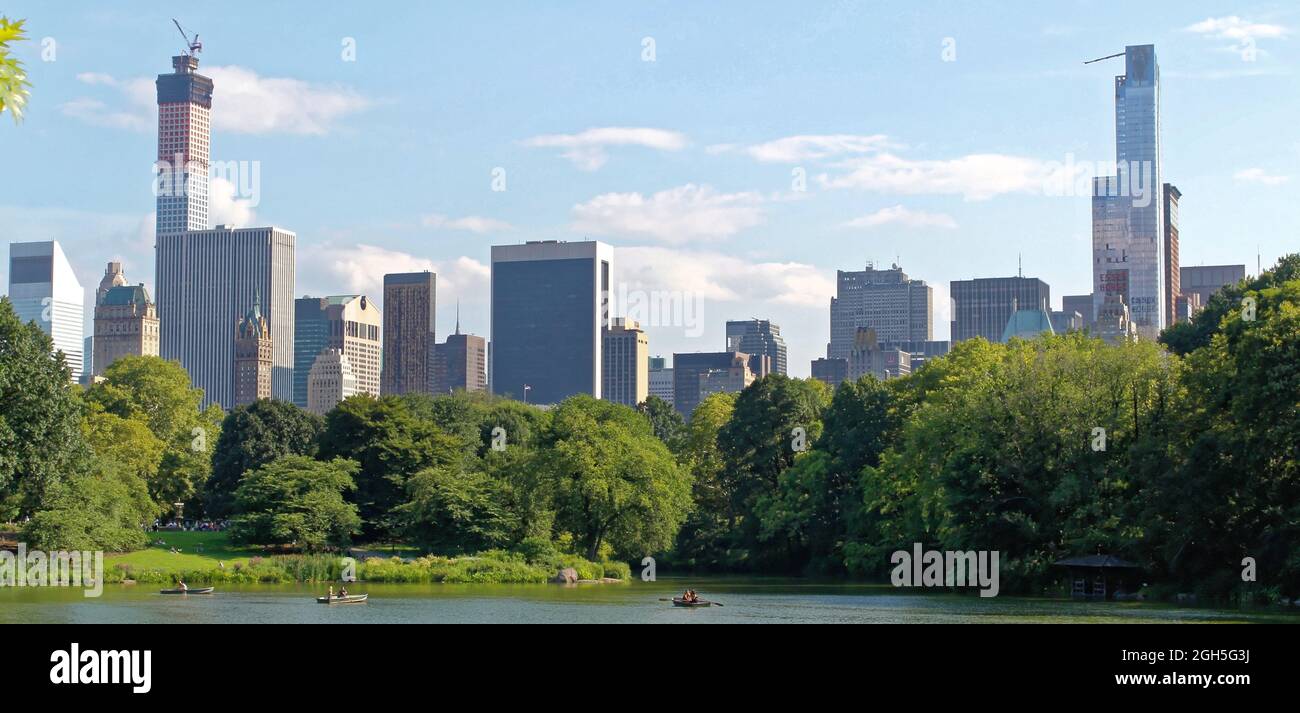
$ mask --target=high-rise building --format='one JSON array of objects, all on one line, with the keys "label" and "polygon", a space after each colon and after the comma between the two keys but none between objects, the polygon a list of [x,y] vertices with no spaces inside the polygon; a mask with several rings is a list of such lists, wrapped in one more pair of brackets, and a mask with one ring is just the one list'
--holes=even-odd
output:
[{"label": "high-rise building", "polygon": [[1084,330],[1084,321],[1082,315],[1075,311],[1063,311],[1051,311],[1049,314],[1052,328],[1054,333],[1059,334],[1063,334],[1080,331]]},{"label": "high-rise building", "polygon": [[260,299],[255,299],[251,308],[236,325],[234,347],[234,393],[232,408],[248,405],[260,400],[271,398],[273,373],[273,342],[269,323],[261,311]]},{"label": "high-rise building", "polygon": [[190,54],[172,57],[173,73],[158,75],[156,82],[158,113],[156,209],[156,235],[209,228],[209,188],[212,80],[197,73],[198,59]]},{"label": "high-rise building", "polygon": [[609,300],[614,248],[601,242],[532,241],[521,245],[492,246],[491,254],[491,310],[489,380],[494,393],[541,404],[553,404],[575,394],[588,394],[600,398],[602,385],[602,331],[610,325]]},{"label": "high-rise building", "polygon": [[651,358],[650,363],[650,369],[648,373],[648,395],[657,397],[670,405],[674,405],[674,369],[662,366],[666,360],[662,358]]},{"label": "high-rise building", "polygon": [[1121,295],[1114,293],[1109,293],[1097,314],[1093,330],[1094,334],[1109,343],[1114,344],[1133,341],[1139,336],[1139,328],[1132,319],[1128,306]]},{"label": "high-rise building", "polygon": [[108,268],[97,292],[97,300],[94,312],[94,346],[92,375],[101,375],[116,360],[125,356],[159,356],[160,327],[156,308],[143,284],[132,286],[126,285],[120,262],[108,263]]},{"label": "high-rise building", "polygon": [[752,376],[752,370],[748,370],[749,355],[741,352],[711,352],[709,353],[675,353],[673,357],[673,371],[674,397],[672,403],[678,412],[688,419],[700,402],[700,375],[710,371],[728,371],[732,369],[738,357],[743,359],[747,370]]},{"label": "high-rise building", "polygon": [[383,318],[378,308],[365,295],[337,295],[320,298],[305,296],[294,301],[294,317],[295,333],[293,401],[303,408],[307,407],[307,381],[312,367],[320,353],[329,349],[339,349],[346,356],[356,378],[358,393],[366,393],[378,397],[381,393],[381,368],[383,356],[382,328]]},{"label": "high-rise building", "polygon": [[1083,323],[1082,329],[1090,329],[1094,323],[1095,315],[1095,307],[1092,294],[1086,295],[1075,295],[1063,296],[1062,301],[1063,311],[1068,314],[1072,312],[1076,312],[1082,317]]},{"label": "high-rise building", "polygon": [[384,278],[384,338],[381,386],[383,394],[431,393],[436,391],[434,381],[434,352],[437,346],[435,332],[436,300],[436,275],[431,272],[386,274]]},{"label": "high-rise building", "polygon": [[886,270],[878,270],[869,263],[864,271],[857,272],[837,271],[837,296],[831,299],[829,357],[849,358],[859,327],[874,329],[881,342],[927,341],[932,339],[932,289],[921,280],[910,279],[897,264]]},{"label": "high-rise building", "polygon": [[1113,312],[1115,302],[1107,297],[1117,294],[1129,309],[1132,321],[1143,338],[1156,339],[1167,317],[1165,275],[1167,269],[1161,140],[1160,73],[1153,44],[1125,47],[1125,73],[1115,78],[1116,175],[1096,177],[1093,189],[1093,293],[1096,312],[1100,318],[1102,304],[1109,303]]},{"label": "high-rise building", "polygon": [[1017,309],[1009,318],[1000,340],[1003,343],[1009,342],[1012,338],[1030,340],[1043,335],[1051,335],[1055,333],[1050,313],[1046,310],[1040,307],[1029,309]]},{"label": "high-rise building", "polygon": [[344,351],[336,348],[327,348],[318,354],[308,373],[306,410],[324,416],[343,400],[358,393],[358,380]]},{"label": "high-rise building", "polygon": [[855,381],[870,373],[881,381],[909,375],[911,359],[909,354],[895,348],[886,348],[879,343],[875,331],[869,328],[859,328],[855,335],[855,340],[847,361],[847,379]]},{"label": "high-rise building", "polygon": [[702,401],[710,395],[716,393],[739,393],[759,378],[749,367],[751,355],[747,355],[741,352],[731,352],[732,358],[730,365],[725,368],[711,368],[699,372],[698,379],[697,400]]},{"label": "high-rise building", "polygon": [[1189,322],[1200,309],[1202,307],[1201,294],[1194,292],[1184,292],[1176,297],[1175,312],[1175,322]]},{"label": "high-rise building", "polygon": [[648,339],[638,322],[622,318],[614,318],[609,328],[604,331],[602,351],[602,399],[634,407],[645,401],[649,391],[649,372]]},{"label": "high-rise building", "polygon": [[160,321],[160,357],[178,361],[188,373],[194,386],[204,391],[203,406],[214,403],[229,409],[234,401],[234,325],[245,313],[247,307],[260,297],[261,312],[274,336],[272,362],[272,399],[291,400],[294,394],[295,337],[292,317],[296,234],[276,227],[236,228],[222,225],[212,229],[158,235],[156,243],[157,314]]},{"label": "high-rise building", "polygon": [[486,372],[487,350],[484,337],[461,333],[458,310],[455,332],[447,338],[445,343],[436,345],[434,365],[434,392],[440,394],[446,394],[456,391],[485,392],[489,389]]},{"label": "high-rise building", "polygon": [[943,340],[929,340],[925,341],[880,342],[881,347],[885,349],[894,349],[908,353],[910,357],[910,371],[916,372],[929,361],[949,354],[952,342]]},{"label": "high-rise building", "polygon": [[1164,251],[1163,262],[1164,296],[1166,313],[1164,325],[1168,326],[1177,322],[1177,299],[1180,295],[1180,278],[1178,216],[1181,193],[1176,186],[1166,183],[1162,186]]},{"label": "high-rise building", "polygon": [[811,377],[829,385],[833,388],[848,379],[848,358],[827,358],[817,358],[811,362]]},{"label": "high-rise building", "polygon": [[1039,278],[1017,277],[983,278],[950,282],[952,304],[951,341],[955,343],[981,336],[991,343],[1000,341],[1008,320],[1018,307],[1028,307],[1050,305],[1050,286]]},{"label": "high-rise building", "polygon": [[[751,370],[760,377],[768,373],[787,374],[787,347],[781,335],[780,327],[767,320],[752,319],[748,320],[731,320],[726,322],[726,351],[739,351],[751,355]],[[762,363],[767,360],[768,368],[764,369]]]},{"label": "high-rise building", "polygon": [[1246,278],[1246,265],[1216,265],[1212,266],[1192,266],[1180,267],[1180,294],[1199,294],[1199,305],[1203,306],[1208,303],[1212,295],[1227,286],[1237,284]]},{"label": "high-rise building", "polygon": [[58,241],[11,243],[9,247],[9,297],[19,319],[24,322],[33,321],[52,338],[54,351],[63,353],[65,363],[72,373],[70,378],[75,382],[82,380],[84,355],[84,307],[85,293]]}]

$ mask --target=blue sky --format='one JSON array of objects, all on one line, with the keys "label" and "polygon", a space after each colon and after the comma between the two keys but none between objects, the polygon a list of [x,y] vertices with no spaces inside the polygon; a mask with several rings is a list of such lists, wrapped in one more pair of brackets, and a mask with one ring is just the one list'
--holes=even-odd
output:
[{"label": "blue sky", "polygon": [[298,233],[297,294],[379,293],[383,272],[434,268],[439,274],[439,334],[450,332],[458,299],[466,331],[486,334],[489,245],[536,239],[602,239],[616,246],[616,279],[629,295],[673,295],[699,305],[699,325],[661,319],[649,326],[652,353],[721,350],[725,319],[768,317],[783,327],[794,376],[824,353],[835,270],[895,261],[936,288],[935,338],[947,338],[949,280],[1014,274],[1021,255],[1025,273],[1048,281],[1055,301],[1091,288],[1089,198],[1047,186],[1062,165],[1114,161],[1113,80],[1122,59],[1084,66],[1081,61],[1121,51],[1126,44],[1155,43],[1163,75],[1164,171],[1182,191],[1182,264],[1246,263],[1300,249],[1298,220],[1300,10],[1293,3],[965,2],[869,3],[682,2],[590,3],[250,3],[236,1],[160,10],[157,3],[10,2],[3,13],[27,20],[32,41],[18,49],[35,87],[25,123],[0,122],[0,152],[6,163],[0,201],[0,240],[61,240],[88,289],[111,258],[125,261],[128,280],[153,283],[151,168],[155,143],[152,81],[182,46],[172,15],[204,41],[200,70],[215,79],[213,159],[257,169],[257,191],[237,189],[216,202],[217,222],[279,225]]}]

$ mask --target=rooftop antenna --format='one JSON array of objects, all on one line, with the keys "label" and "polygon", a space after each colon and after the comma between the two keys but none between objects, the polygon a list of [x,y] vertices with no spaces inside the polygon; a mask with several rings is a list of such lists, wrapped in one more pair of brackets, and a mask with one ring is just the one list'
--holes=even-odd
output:
[{"label": "rooftop antenna", "polygon": [[456,312],[456,325],[455,334],[458,335],[460,334],[459,305],[459,299],[457,299]]},{"label": "rooftop antenna", "polygon": [[1022,254],[1018,252],[1018,277],[1023,278],[1023,265]]},{"label": "rooftop antenna", "polygon": [[1085,65],[1094,63],[1109,59],[1121,57],[1125,56],[1125,52],[1118,53],[1083,62]]},{"label": "rooftop antenna", "polygon": [[188,56],[193,57],[202,50],[202,44],[199,40],[198,34],[195,34],[192,39],[181,26],[177,20],[173,18],[173,22],[185,41],[188,48],[186,52]]}]

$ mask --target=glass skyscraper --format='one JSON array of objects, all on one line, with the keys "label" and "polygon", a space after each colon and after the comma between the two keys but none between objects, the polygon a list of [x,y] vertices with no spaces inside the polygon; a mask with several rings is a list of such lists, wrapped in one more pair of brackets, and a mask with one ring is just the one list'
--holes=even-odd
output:
[{"label": "glass skyscraper", "polygon": [[491,309],[489,381],[493,393],[538,404],[554,404],[573,394],[589,394],[600,399],[602,386],[602,330],[610,326],[609,300],[614,248],[601,242],[531,241],[522,245],[493,246],[491,250]]},{"label": "glass skyscraper", "polygon": [[1153,44],[1125,47],[1125,73],[1115,79],[1116,175],[1095,178],[1093,194],[1093,304],[1099,309],[1109,295],[1118,295],[1130,309],[1132,318],[1142,336],[1154,339],[1165,325],[1167,296],[1165,290],[1167,256],[1163,199],[1160,100],[1160,73]]},{"label": "glass skyscraper", "polygon": [[72,380],[78,381],[82,378],[85,343],[84,328],[84,292],[58,241],[11,243],[9,251],[9,296],[18,317],[24,323],[33,321],[52,338],[55,352],[63,352],[66,365],[72,370]]}]

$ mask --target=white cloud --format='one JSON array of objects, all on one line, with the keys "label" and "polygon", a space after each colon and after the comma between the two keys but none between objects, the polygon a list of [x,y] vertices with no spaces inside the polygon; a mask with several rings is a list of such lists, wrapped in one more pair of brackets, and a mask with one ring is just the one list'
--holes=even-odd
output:
[{"label": "white cloud", "polygon": [[1262,38],[1283,38],[1290,34],[1290,30],[1282,25],[1250,22],[1234,15],[1207,19],[1189,26],[1185,30],[1189,32],[1222,39],[1238,41],[1256,40]]},{"label": "white cloud", "polygon": [[227,225],[237,227],[250,227],[256,224],[256,216],[253,206],[255,202],[253,198],[238,198],[235,184],[223,177],[211,177],[209,184],[209,218],[211,225]]},{"label": "white cloud", "polygon": [[301,251],[298,259],[305,269],[302,281],[307,293],[332,294],[366,294],[382,299],[384,274],[392,273],[430,271],[436,273],[440,298],[445,293],[469,297],[486,293],[490,271],[488,266],[471,258],[463,256],[449,261],[439,262],[402,252],[368,244],[348,245],[328,244]]},{"label": "white cloud", "polygon": [[523,141],[524,146],[559,148],[563,149],[562,156],[584,171],[596,171],[608,161],[608,148],[615,146],[639,146],[664,151],[679,151],[687,145],[686,137],[678,132],[652,128],[634,127],[600,127],[591,128],[576,134],[553,134],[536,136]]},{"label": "white cloud", "polygon": [[491,218],[479,216],[467,216],[459,218],[451,218],[441,214],[434,213],[421,216],[420,222],[423,227],[435,229],[442,229],[463,230],[480,234],[513,230],[513,226],[507,222]]},{"label": "white cloud", "polygon": [[918,160],[902,158],[892,153],[881,153],[876,155],[846,160],[839,164],[849,172],[838,175],[820,174],[817,179],[826,188],[853,188],[888,193],[911,194],[961,194],[966,200],[983,200],[1006,193],[1042,193],[1045,186],[1049,185],[1056,170],[1051,164],[1035,159],[999,154],[973,154],[948,160]]},{"label": "white cloud", "polygon": [[[372,103],[352,89],[332,84],[316,84],[292,78],[263,77],[248,69],[236,66],[214,66],[200,70],[203,74],[212,78],[214,83],[212,123],[214,131],[257,134],[280,133],[307,135],[327,135],[342,117],[365,109]],[[154,80],[147,78],[119,80],[108,74],[89,72],[76,75],[79,81],[90,86],[106,86],[117,90],[125,101],[125,107],[113,107],[97,99],[79,98],[60,106],[64,114],[92,124],[141,131],[153,130],[156,126],[156,90]]]},{"label": "white cloud", "polygon": [[721,193],[709,186],[688,184],[645,196],[638,192],[602,194],[573,207],[573,231],[601,235],[643,236],[669,243],[680,243],[701,239],[726,238],[763,221],[762,197],[755,192]]},{"label": "white cloud", "polygon": [[950,216],[946,214],[911,210],[899,204],[891,207],[883,208],[872,213],[844,222],[843,227],[852,228],[873,228],[891,224],[899,224],[907,227],[924,228],[931,227],[949,229],[954,229],[958,227],[956,221]]},{"label": "white cloud", "polygon": [[1257,168],[1249,168],[1240,170],[1234,173],[1233,178],[1238,181],[1248,183],[1252,183],[1273,186],[1285,183],[1290,180],[1290,176],[1268,173],[1265,169]]},{"label": "white cloud", "polygon": [[735,256],[711,251],[680,250],[662,247],[647,246],[618,248],[614,294],[620,294],[622,285],[628,290],[660,290],[678,292],[707,300],[742,303],[756,307],[767,304],[826,309],[836,289],[834,274],[811,265],[795,262],[749,262]]},{"label": "white cloud", "polygon": [[[786,137],[741,148],[743,152],[758,161],[772,163],[796,163],[844,155],[869,153],[893,147],[886,135],[833,134],[829,135],[799,135]],[[710,153],[721,153],[735,150],[736,146],[729,144],[719,144],[709,148]]]}]

